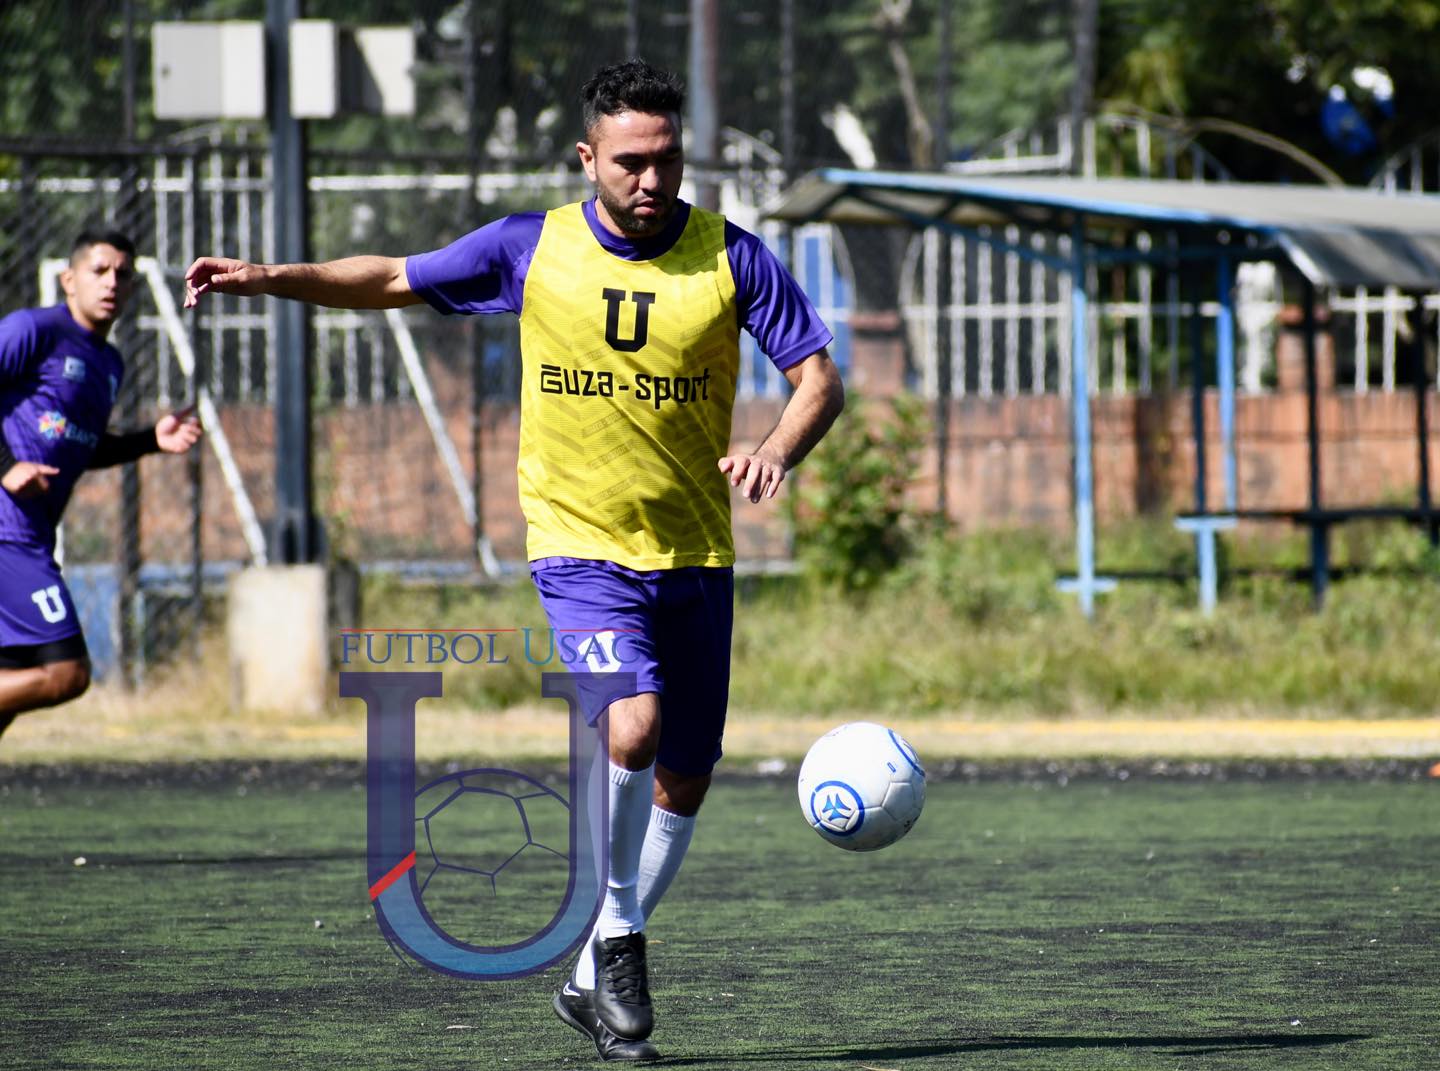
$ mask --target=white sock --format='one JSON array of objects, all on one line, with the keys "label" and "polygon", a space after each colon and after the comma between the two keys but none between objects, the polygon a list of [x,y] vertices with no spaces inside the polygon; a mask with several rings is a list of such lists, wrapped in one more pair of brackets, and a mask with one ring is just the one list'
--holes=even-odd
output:
[{"label": "white sock", "polygon": [[637,890],[641,910],[647,921],[653,914],[655,907],[664,895],[679,870],[692,838],[697,816],[685,816],[672,813],[653,805],[639,862],[639,874]]},{"label": "white sock", "polygon": [[[591,936],[612,937],[644,930],[644,915],[640,909],[637,891],[639,863],[652,808],[654,765],[638,771],[627,770],[612,761],[609,766],[609,788],[608,867],[606,896]],[[593,989],[595,984],[595,968],[588,941],[578,961],[575,974],[576,984],[583,989]]]}]

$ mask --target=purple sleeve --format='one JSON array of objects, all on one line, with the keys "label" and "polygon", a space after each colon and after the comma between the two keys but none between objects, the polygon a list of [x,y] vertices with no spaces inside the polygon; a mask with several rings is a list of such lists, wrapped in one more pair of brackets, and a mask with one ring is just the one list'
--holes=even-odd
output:
[{"label": "purple sleeve", "polygon": [[536,212],[510,215],[468,233],[446,247],[406,258],[406,275],[412,290],[441,313],[483,314],[521,311],[526,274],[543,226],[544,213]]},{"label": "purple sleeve", "polygon": [[827,346],[834,338],[797,282],[759,238],[727,221],[725,228],[725,240],[737,294],[737,303],[741,324],[753,337],[778,370],[783,371]]},{"label": "purple sleeve", "polygon": [[22,309],[0,319],[0,385],[13,382],[26,375],[29,364],[36,352],[38,345],[38,328],[31,309]]}]

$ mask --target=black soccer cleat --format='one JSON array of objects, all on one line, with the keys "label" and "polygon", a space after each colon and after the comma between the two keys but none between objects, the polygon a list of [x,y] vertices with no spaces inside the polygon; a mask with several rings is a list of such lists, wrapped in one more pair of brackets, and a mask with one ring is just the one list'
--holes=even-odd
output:
[{"label": "black soccer cleat", "polygon": [[636,1041],[646,1039],[653,1030],[653,1012],[648,986],[646,963],[646,943],[644,934],[637,932],[613,938],[595,938],[593,949],[596,966],[596,985],[593,998],[595,1012],[601,1023],[622,1040]]},{"label": "black soccer cleat", "polygon": [[554,999],[553,1006],[560,1019],[592,1041],[601,1059],[605,1061],[647,1061],[659,1059],[661,1054],[649,1040],[626,1040],[618,1037],[602,1024],[595,1012],[590,993],[576,987],[572,979],[568,979]]}]

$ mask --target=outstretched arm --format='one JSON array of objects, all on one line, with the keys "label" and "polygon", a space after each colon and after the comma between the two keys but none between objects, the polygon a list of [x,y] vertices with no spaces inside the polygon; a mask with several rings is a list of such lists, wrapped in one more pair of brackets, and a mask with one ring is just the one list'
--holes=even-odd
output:
[{"label": "outstretched arm", "polygon": [[384,309],[416,304],[424,300],[411,290],[405,270],[405,257],[357,256],[321,263],[264,265],[254,264],[231,258],[200,257],[187,269],[184,308],[196,307],[201,295],[210,292],[247,296],[268,295],[336,308],[357,309]]},{"label": "outstretched arm", "polygon": [[762,497],[773,498],[788,471],[796,466],[823,437],[844,408],[844,387],[838,372],[826,351],[822,349],[784,371],[794,390],[775,427],[755,451],[728,455],[717,462],[720,468],[751,502],[758,502]]}]

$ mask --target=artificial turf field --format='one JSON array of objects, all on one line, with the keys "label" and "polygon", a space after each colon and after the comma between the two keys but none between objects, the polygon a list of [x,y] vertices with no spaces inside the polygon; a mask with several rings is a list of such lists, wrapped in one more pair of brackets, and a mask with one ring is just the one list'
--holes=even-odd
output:
[{"label": "artificial turf field", "polygon": [[[1303,771],[1256,767],[1180,779],[1056,769],[932,779],[925,815],[909,838],[876,855],[850,855],[825,844],[803,825],[790,777],[717,780],[682,876],[652,923],[651,975],[665,1064],[699,1069],[1178,1068],[1435,1068],[1440,1062],[1440,783],[1404,769],[1346,775],[1324,765]],[[0,767],[0,1068],[509,1069],[599,1066],[591,1050],[548,1009],[562,971],[502,984],[459,981],[403,963],[386,945],[369,913],[365,871],[365,796],[360,765],[273,764],[119,768]]]}]

